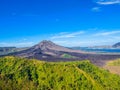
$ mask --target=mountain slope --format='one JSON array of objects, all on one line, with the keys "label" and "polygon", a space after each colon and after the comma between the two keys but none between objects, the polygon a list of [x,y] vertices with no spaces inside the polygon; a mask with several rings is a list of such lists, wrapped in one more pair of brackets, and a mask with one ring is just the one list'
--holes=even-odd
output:
[{"label": "mountain slope", "polygon": [[34,46],[29,48],[29,49],[15,53],[12,54],[16,56],[29,57],[36,57],[37,59],[40,58],[54,57],[58,57],[56,58],[61,57],[62,54],[67,52],[72,53],[81,53],[81,51],[69,49],[70,48],[66,48],[62,46],[60,46],[50,41],[45,40],[43,41],[38,44]]},{"label": "mountain slope", "polygon": [[61,62],[57,63],[40,61],[34,60],[30,60],[22,58],[12,57],[3,57],[5,58],[0,58],[0,90],[74,90],[72,89],[79,90],[120,90],[120,85],[119,87],[120,81],[120,76],[109,73],[109,72],[99,68],[92,64],[88,61],[70,62]]},{"label": "mountain slope", "polygon": [[50,61],[67,61],[82,60],[87,59],[85,60],[90,60],[95,64],[100,65],[100,66],[104,64],[105,60],[111,60],[115,59],[120,58],[120,55],[116,54],[102,54],[88,53],[77,50],[70,49],[62,46],[60,46],[50,41],[47,41],[45,40],[41,42],[40,43],[25,50],[9,54],[6,56],[16,56],[28,58],[33,58],[41,60]]}]

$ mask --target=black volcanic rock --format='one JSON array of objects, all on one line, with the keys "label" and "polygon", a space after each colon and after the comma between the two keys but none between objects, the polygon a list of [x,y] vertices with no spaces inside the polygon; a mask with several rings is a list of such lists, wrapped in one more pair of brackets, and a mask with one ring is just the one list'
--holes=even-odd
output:
[{"label": "black volcanic rock", "polygon": [[120,42],[117,43],[112,46],[112,47],[116,48],[120,48]]},{"label": "black volcanic rock", "polygon": [[79,51],[70,49],[56,44],[50,41],[45,40],[43,41],[38,44],[34,46],[32,46],[36,49],[40,48],[42,51],[52,50],[57,51],[71,52],[81,52]]}]

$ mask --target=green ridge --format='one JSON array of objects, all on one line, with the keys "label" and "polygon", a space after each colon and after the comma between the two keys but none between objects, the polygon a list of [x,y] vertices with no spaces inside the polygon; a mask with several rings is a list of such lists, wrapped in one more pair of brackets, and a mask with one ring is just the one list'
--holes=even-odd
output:
[{"label": "green ridge", "polygon": [[101,69],[98,67],[92,64],[87,60],[83,61],[69,62],[47,62],[35,60],[29,60],[24,58],[12,57],[2,57],[4,58],[0,58],[0,90],[120,90],[120,76],[113,74],[112,74],[105,70]]},{"label": "green ridge", "polygon": [[65,58],[76,58],[76,57],[65,53],[66,54],[64,54],[60,57]]}]

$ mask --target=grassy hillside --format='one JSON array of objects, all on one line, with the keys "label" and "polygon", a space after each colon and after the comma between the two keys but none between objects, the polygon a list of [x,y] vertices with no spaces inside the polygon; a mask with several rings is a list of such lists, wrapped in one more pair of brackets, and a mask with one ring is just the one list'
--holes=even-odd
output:
[{"label": "grassy hillside", "polygon": [[66,54],[64,54],[60,57],[65,58],[76,58],[76,57],[65,53]]},{"label": "grassy hillside", "polygon": [[58,63],[40,61],[36,60],[28,60],[23,58],[11,57],[3,57],[5,58],[0,58],[0,90],[120,90],[120,76],[112,74],[105,70],[99,68],[92,64],[88,61],[70,62],[56,62]]}]

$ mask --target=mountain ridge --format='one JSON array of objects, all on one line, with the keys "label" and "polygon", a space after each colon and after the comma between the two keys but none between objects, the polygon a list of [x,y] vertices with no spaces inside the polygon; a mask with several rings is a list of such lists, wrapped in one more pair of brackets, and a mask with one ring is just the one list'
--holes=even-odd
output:
[{"label": "mountain ridge", "polygon": [[107,60],[113,60],[119,58],[120,58],[120,55],[116,54],[104,54],[88,53],[77,50],[70,49],[56,44],[50,41],[47,41],[45,40],[25,50],[13,53],[6,55],[3,56],[15,56],[27,58],[32,58],[40,60],[48,61],[52,62],[50,61],[74,61],[85,60],[89,60],[95,64],[100,66],[103,65],[104,65],[106,59]]},{"label": "mountain ridge", "polygon": [[16,53],[13,53],[13,55],[22,56],[23,57],[27,57],[36,55],[40,54],[38,55],[42,57],[40,58],[50,56],[59,57],[61,54],[61,52],[65,52],[66,54],[66,52],[77,53],[82,53],[82,51],[70,49],[56,44],[50,41],[44,40],[39,43],[31,47],[26,50],[21,51]]},{"label": "mountain ridge", "polygon": [[11,57],[6,57],[0,58],[0,72],[1,70],[0,79],[0,89],[3,90],[25,90],[29,89],[36,90],[71,90],[75,89],[80,90],[115,90],[113,89],[119,90],[120,88],[119,84],[120,78],[120,76],[113,74],[108,71],[98,67],[94,65],[89,61],[87,60],[83,61],[71,62],[50,62],[40,61],[33,59],[27,60],[29,59],[23,58],[13,57],[9,56]]},{"label": "mountain ridge", "polygon": [[120,48],[120,42],[117,43],[112,46],[112,47],[116,48]]}]

